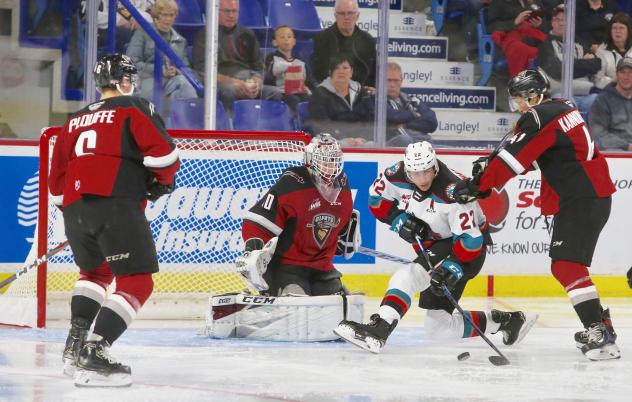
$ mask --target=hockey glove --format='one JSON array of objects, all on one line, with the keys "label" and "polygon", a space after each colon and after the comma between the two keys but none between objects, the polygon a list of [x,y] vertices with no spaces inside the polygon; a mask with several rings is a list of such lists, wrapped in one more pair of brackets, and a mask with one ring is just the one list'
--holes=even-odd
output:
[{"label": "hockey glove", "polygon": [[430,285],[430,289],[433,294],[437,296],[443,296],[444,294],[442,287],[444,283],[449,290],[453,290],[456,284],[463,276],[463,270],[460,264],[454,260],[450,259],[446,259],[434,268],[431,274]]},{"label": "hockey glove", "polygon": [[417,238],[425,239],[428,229],[427,224],[422,220],[412,215],[406,213],[402,213],[393,220],[391,226],[391,230],[397,232],[401,238],[409,243],[415,244]]},{"label": "hockey glove", "polygon": [[454,189],[454,196],[457,203],[464,204],[475,201],[477,199],[486,198],[491,194],[491,190],[483,192],[479,191],[477,176],[475,179],[470,178],[457,182]]},{"label": "hockey glove", "polygon": [[276,248],[278,237],[271,238],[262,249],[258,250],[247,251],[235,260],[235,265],[240,274],[246,278],[250,285],[260,292],[267,290],[269,286],[263,277],[267,269],[267,267],[273,256]]},{"label": "hockey glove", "polygon": [[167,184],[162,184],[156,181],[152,182],[147,191],[147,199],[152,202],[157,201],[161,196],[172,193],[175,188],[175,176],[171,183]]},{"label": "hockey glove", "polygon": [[476,160],[473,162],[472,173],[472,177],[480,177],[486,168],[489,163],[489,157],[485,156],[486,157],[481,157]]},{"label": "hockey glove", "polygon": [[628,284],[631,289],[632,289],[632,267],[628,270],[627,274]]},{"label": "hockey glove", "polygon": [[359,210],[353,209],[349,222],[345,229],[338,235],[338,240],[336,253],[334,254],[344,256],[345,259],[350,259],[361,245],[360,222],[360,215]]}]

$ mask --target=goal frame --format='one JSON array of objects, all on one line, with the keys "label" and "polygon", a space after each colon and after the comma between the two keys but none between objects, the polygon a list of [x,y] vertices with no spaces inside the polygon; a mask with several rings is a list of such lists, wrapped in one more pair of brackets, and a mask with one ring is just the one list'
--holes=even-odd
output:
[{"label": "goal frame", "polygon": [[[49,197],[48,186],[49,170],[51,154],[50,140],[61,132],[62,127],[51,127],[43,130],[39,143],[40,156],[39,163],[39,184],[38,222],[36,235],[37,241],[37,255],[40,256],[48,253]],[[304,132],[288,132],[268,131],[264,132],[246,131],[215,131],[193,130],[167,130],[168,134],[175,140],[179,139],[220,140],[254,140],[271,141],[275,140],[301,142],[306,145],[312,138]],[[47,310],[47,263],[45,262],[38,267],[36,285],[37,309],[37,328],[45,327]]]}]

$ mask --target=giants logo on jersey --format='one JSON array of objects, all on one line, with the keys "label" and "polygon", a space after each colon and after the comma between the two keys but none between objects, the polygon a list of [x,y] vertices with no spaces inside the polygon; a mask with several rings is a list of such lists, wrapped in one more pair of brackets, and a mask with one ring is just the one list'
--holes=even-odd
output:
[{"label": "giants logo on jersey", "polygon": [[330,214],[319,214],[315,215],[311,224],[307,226],[312,228],[312,233],[316,242],[321,248],[326,241],[329,235],[334,227],[338,226],[340,220],[334,216]]}]

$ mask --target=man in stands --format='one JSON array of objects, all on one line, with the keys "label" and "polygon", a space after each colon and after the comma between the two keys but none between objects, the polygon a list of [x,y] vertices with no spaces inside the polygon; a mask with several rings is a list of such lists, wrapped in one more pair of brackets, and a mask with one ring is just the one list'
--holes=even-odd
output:
[{"label": "man in stands", "polygon": [[553,227],[550,246],[551,272],[566,291],[577,314],[586,330],[577,332],[575,338],[578,347],[589,360],[618,359],[621,353],[615,343],[616,337],[608,309],[603,310],[597,290],[590,276],[589,269],[600,233],[609,218],[613,194],[615,190],[606,159],[595,144],[581,115],[568,100],[549,98],[549,83],[541,73],[535,70],[525,70],[509,81],[508,92],[522,115],[514,129],[514,134],[492,159],[484,158],[477,161],[473,170],[473,178],[457,183],[455,190],[457,201],[466,202],[486,196],[492,188],[501,188],[512,178],[536,168],[541,169],[541,215],[553,215]]},{"label": "man in stands", "polygon": [[364,86],[374,87],[376,76],[376,47],[374,38],[367,32],[359,28],[356,24],[359,17],[359,9],[357,0],[336,0],[334,8],[336,23],[316,35],[314,42],[314,50],[311,62],[316,80],[320,82],[329,77],[329,67],[332,58],[345,54],[352,57],[351,63],[354,67],[353,80]]},{"label": "man in stands", "polygon": [[[218,20],[219,28],[217,62],[217,82],[219,93],[219,97],[227,110],[232,110],[232,104],[234,100],[259,98],[281,100],[282,92],[276,87],[263,84],[264,68],[259,44],[252,30],[238,24],[239,9],[240,5],[239,0],[220,0],[220,4]],[[196,35],[193,42],[192,61],[193,68],[200,76],[204,78],[206,53],[206,43],[205,30],[201,29]]]},{"label": "man in stands", "polygon": [[387,121],[388,125],[387,138],[387,146],[406,146],[414,142],[430,140],[430,136],[427,134],[434,132],[437,128],[438,124],[435,112],[430,107],[425,104],[409,98],[407,94],[401,91],[401,87],[403,82],[401,66],[394,62],[389,62],[387,69]]},{"label": "man in stands", "polygon": [[[58,138],[53,151],[49,187],[54,203],[63,210],[66,236],[81,274],[74,287],[71,302],[71,326],[63,355],[64,374],[74,375],[76,386],[100,386],[113,387],[128,386],[132,384],[130,367],[117,362],[108,353],[108,349],[127,329],[153,290],[152,274],[159,270],[154,241],[144,211],[147,199],[154,201],[173,190],[176,172],[180,164],[177,149],[167,134],[162,118],[155,112],[153,104],[142,98],[132,96],[137,78],[137,68],[128,56],[116,54],[102,57],[96,63],[93,71],[96,86],[102,94],[100,101],[90,104],[70,117]],[[106,298],[106,289],[116,277],[116,290]],[[88,339],[88,333],[93,322],[95,328]]]},{"label": "man in stands", "polygon": [[359,245],[359,214],[353,210],[353,202],[347,176],[343,171],[343,154],[336,140],[330,134],[320,134],[315,136],[305,149],[304,165],[286,169],[276,183],[249,211],[245,217],[242,228],[242,235],[245,242],[245,253],[236,262],[237,267],[248,272],[248,278],[260,291],[264,291],[273,296],[300,295],[316,296],[346,293],[340,280],[341,274],[335,268],[332,262],[335,253],[350,258]]}]

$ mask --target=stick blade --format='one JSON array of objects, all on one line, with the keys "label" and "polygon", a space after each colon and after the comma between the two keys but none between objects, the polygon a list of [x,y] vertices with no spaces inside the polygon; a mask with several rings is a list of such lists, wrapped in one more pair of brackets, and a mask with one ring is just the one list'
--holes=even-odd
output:
[{"label": "stick blade", "polygon": [[505,357],[503,356],[495,355],[493,356],[489,356],[488,358],[491,363],[496,366],[501,366],[508,365],[510,364],[509,360]]}]

